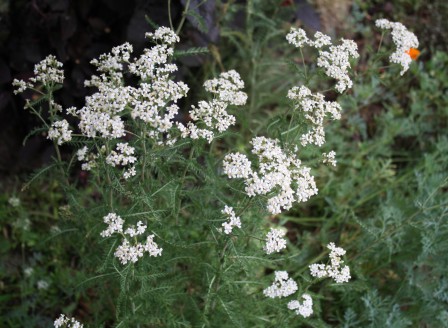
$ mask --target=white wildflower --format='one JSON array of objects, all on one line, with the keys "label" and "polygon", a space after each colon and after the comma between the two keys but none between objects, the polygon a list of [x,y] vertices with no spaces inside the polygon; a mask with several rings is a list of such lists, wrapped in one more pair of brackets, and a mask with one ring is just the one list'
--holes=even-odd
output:
[{"label": "white wildflower", "polygon": [[348,74],[348,70],[350,67],[350,58],[357,58],[359,57],[357,44],[354,41],[342,39],[342,45],[330,46],[329,51],[319,50],[319,56],[317,60],[317,66],[323,68],[326,75],[338,81],[335,87],[338,92],[341,93],[347,89],[352,87],[353,84]]},{"label": "white wildflower", "polygon": [[263,290],[263,294],[267,297],[272,298],[280,298],[289,296],[293,294],[297,291],[298,287],[296,282],[291,278],[289,278],[287,271],[275,271],[275,280],[271,286]]},{"label": "white wildflower", "polygon": [[336,158],[335,160],[336,153],[335,151],[331,151],[328,153],[324,153],[322,154],[323,158],[323,163],[325,164],[329,164],[333,166],[336,166],[337,162]]},{"label": "white wildflower", "polygon": [[314,40],[311,44],[313,47],[318,48],[318,49],[324,47],[322,46],[327,46],[332,44],[331,39],[331,37],[319,31],[317,31],[314,36]]},{"label": "white wildflower", "polygon": [[288,42],[298,48],[300,48],[304,46],[302,45],[308,44],[310,41],[306,35],[306,33],[303,29],[291,27],[290,31],[287,35],[286,38]]},{"label": "white wildflower", "polygon": [[137,158],[133,155],[135,151],[135,148],[128,145],[128,143],[118,143],[117,146],[116,151],[111,151],[109,155],[106,158],[106,163],[112,166],[125,166],[129,164],[132,164],[136,162]]},{"label": "white wildflower", "polygon": [[16,95],[23,92],[27,89],[29,88],[33,88],[33,84],[22,80],[14,79],[12,85],[18,89],[14,90],[14,94],[16,94]]},{"label": "white wildflower", "polygon": [[109,214],[103,217],[103,219],[104,223],[108,224],[108,228],[99,234],[103,237],[109,237],[113,234],[117,232],[118,233],[122,233],[123,231],[123,227],[124,221],[120,216],[115,213],[109,213]]},{"label": "white wildflower", "polygon": [[329,115],[332,120],[340,120],[342,107],[336,102],[325,101],[323,94],[317,93],[313,94],[308,88],[304,86],[299,87],[294,87],[288,91],[288,98],[294,100],[296,109],[302,111],[307,122],[310,126],[309,131],[301,136],[301,143],[303,147],[309,144],[314,144],[320,147],[325,143],[324,118]]},{"label": "white wildflower", "polygon": [[396,63],[402,66],[402,71],[401,69],[400,75],[402,75],[408,70],[412,60],[416,58],[411,56],[411,51],[413,48],[418,54],[418,50],[415,50],[419,46],[419,42],[415,34],[407,30],[407,28],[402,24],[398,22],[391,22],[386,19],[379,19],[375,21],[376,26],[381,29],[388,29],[392,30],[392,38],[394,43],[396,47],[395,52],[392,53],[389,58],[392,63]]},{"label": "white wildflower", "polygon": [[45,280],[39,280],[37,283],[37,288],[40,290],[44,290],[48,289],[50,284]]},{"label": "white wildflower", "polygon": [[334,243],[330,243],[326,246],[331,251],[329,256],[330,258],[330,265],[318,264],[313,264],[309,266],[310,270],[310,274],[314,277],[321,278],[329,277],[333,279],[336,283],[340,283],[347,282],[351,279],[349,266],[345,266],[341,267],[341,264],[345,262],[341,258],[346,252],[345,250],[339,247],[336,247]]},{"label": "white wildflower", "polygon": [[147,33],[144,35],[148,38],[153,38],[151,39],[161,41],[164,43],[170,45],[179,42],[180,40],[179,38],[174,31],[167,27],[160,27],[153,33]]},{"label": "white wildflower", "polygon": [[9,206],[16,207],[20,206],[20,202],[21,203],[19,198],[13,196],[8,199],[8,203],[11,205]]},{"label": "white wildflower", "polygon": [[126,180],[136,175],[136,171],[135,166],[132,166],[132,167],[124,171],[123,176]]},{"label": "white wildflower", "polygon": [[78,150],[76,154],[77,154],[77,157],[78,161],[84,161],[86,159],[86,155],[88,151],[88,150],[87,146],[84,146],[84,147]]},{"label": "white wildflower", "polygon": [[31,267],[27,267],[24,269],[24,273],[26,277],[30,277],[34,272],[34,269]]},{"label": "white wildflower", "polygon": [[[110,213],[102,219],[108,224],[107,229],[100,233],[102,237],[110,237],[112,234],[117,233],[123,237],[122,242],[116,249],[113,255],[118,258],[120,262],[124,265],[129,262],[136,263],[139,258],[143,257],[144,252],[148,252],[151,257],[161,256],[162,250],[154,241],[154,234],[147,236],[146,242],[142,243],[137,241],[137,237],[142,235],[146,232],[147,226],[142,221],[138,221],[136,226],[131,225],[124,229],[123,226],[125,222],[121,217],[114,213]],[[130,242],[125,236],[126,234],[131,238],[132,244]]]},{"label": "white wildflower", "polygon": [[323,68],[326,75],[337,80],[336,90],[341,93],[347,89],[352,87],[353,84],[348,74],[348,70],[350,67],[350,59],[359,57],[355,41],[342,39],[342,44],[337,46],[333,45],[329,36],[317,31],[314,36],[314,41],[307,38],[305,31],[301,29],[291,28],[290,32],[287,34],[286,38],[288,42],[296,47],[302,47],[306,44],[319,50],[319,55],[317,61],[317,66]]},{"label": "white wildflower", "polygon": [[63,65],[61,62],[57,61],[56,57],[52,55],[49,55],[42,61],[35,65],[34,72],[35,76],[29,80],[34,83],[38,82],[44,85],[56,83],[58,84],[62,84],[64,79],[64,73],[62,69],[60,69]]},{"label": "white wildflower", "polygon": [[181,123],[177,123],[178,128],[183,138],[189,137],[193,139],[204,138],[210,143],[213,139],[216,132],[224,132],[231,126],[235,124],[236,118],[227,112],[227,107],[230,105],[240,106],[245,104],[247,100],[247,94],[238,90],[244,89],[244,83],[236,71],[233,70],[223,73],[217,78],[205,81],[204,86],[205,90],[216,95],[217,98],[210,101],[200,101],[197,106],[193,106],[189,113],[192,120],[186,126]]},{"label": "white wildflower", "polygon": [[147,226],[143,224],[142,220],[137,222],[137,227],[133,226],[128,227],[125,231],[124,233],[130,236],[131,237],[137,236],[143,234],[146,230]]},{"label": "white wildflower", "polygon": [[225,234],[230,234],[235,226],[239,228],[241,228],[241,222],[239,217],[236,217],[235,213],[232,207],[230,207],[226,205],[224,209],[220,212],[227,216],[228,220],[222,224],[223,229]]},{"label": "white wildflower", "polygon": [[67,121],[65,119],[63,120],[54,122],[49,129],[47,139],[53,140],[57,140],[57,145],[61,145],[65,142],[71,141],[72,137],[71,135],[73,131],[69,129],[69,125]]},{"label": "white wildflower", "polygon": [[264,247],[263,246],[264,251],[268,254],[271,254],[275,252],[280,252],[281,250],[286,248],[286,241],[283,237],[287,234],[286,233],[283,229],[277,229],[271,228],[270,232],[266,235],[266,243]]},{"label": "white wildflower", "polygon": [[289,302],[287,306],[288,306],[288,309],[293,310],[295,310],[296,314],[306,318],[312,315],[313,313],[313,308],[312,310],[313,302],[311,296],[308,294],[303,294],[302,297],[303,301],[301,304],[299,301],[295,300]]},{"label": "white wildflower", "polygon": [[283,209],[287,210],[291,208],[294,202],[304,202],[317,193],[317,190],[314,178],[310,173],[310,169],[301,165],[301,161],[297,158],[295,154],[287,154],[278,146],[278,140],[269,139],[264,137],[255,137],[251,142],[253,146],[252,153],[258,157],[259,167],[258,172],[251,170],[250,164],[245,156],[237,153],[226,156],[223,164],[225,173],[231,178],[244,178],[246,186],[245,190],[248,196],[253,197],[257,195],[265,195],[275,190],[277,193],[269,198],[267,204],[267,210],[273,214],[279,214]]},{"label": "white wildflower", "polygon": [[253,174],[251,167],[251,163],[247,157],[243,154],[239,153],[232,153],[226,155],[223,161],[223,169],[225,174],[230,178],[242,178],[246,179]]},{"label": "white wildflower", "polygon": [[61,327],[68,328],[83,328],[83,324],[82,324],[73,318],[68,317],[63,314],[61,314],[54,322],[54,327],[57,328],[63,328]]}]

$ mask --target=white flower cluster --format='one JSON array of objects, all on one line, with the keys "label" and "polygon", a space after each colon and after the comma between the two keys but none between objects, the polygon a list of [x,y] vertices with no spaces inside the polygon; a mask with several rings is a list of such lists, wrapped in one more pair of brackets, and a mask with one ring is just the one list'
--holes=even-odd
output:
[{"label": "white flower cluster", "polygon": [[54,327],[57,328],[63,328],[61,327],[70,328],[82,328],[83,326],[83,324],[82,324],[73,318],[68,317],[63,314],[61,314],[54,322]]},{"label": "white flower cluster", "polygon": [[[350,59],[359,57],[357,44],[351,40],[342,39],[341,44],[336,46],[332,44],[330,37],[320,32],[316,32],[314,36],[314,41],[309,39],[303,29],[297,29],[292,27],[286,38],[288,42],[296,47],[302,47],[306,44],[319,50],[319,55],[317,61],[317,66],[323,68],[326,75],[336,80],[337,80],[336,89],[340,94],[347,89],[352,87],[353,84],[348,74],[348,70],[350,67]],[[329,47],[327,49],[323,47]]]},{"label": "white flower cluster", "polygon": [[37,288],[40,290],[45,290],[49,288],[50,284],[48,281],[44,280],[40,280],[38,281],[37,282]]},{"label": "white flower cluster", "polygon": [[139,258],[143,257],[145,251],[149,253],[149,256],[155,257],[161,255],[163,249],[158,247],[158,246],[154,241],[154,235],[152,234],[147,236],[145,243],[137,242],[135,238],[133,244],[131,244],[126,236],[133,238],[144,234],[146,230],[147,226],[143,224],[143,222],[139,221],[136,226],[130,226],[126,229],[123,228],[125,221],[115,213],[110,213],[103,218],[103,221],[109,226],[100,235],[103,237],[109,237],[116,233],[121,234],[124,239],[121,245],[117,247],[114,254],[124,266],[129,262],[136,263]]},{"label": "white flower cluster", "polygon": [[228,220],[222,224],[223,229],[225,234],[230,234],[235,226],[239,228],[241,228],[241,222],[239,217],[236,217],[235,213],[232,207],[230,207],[226,205],[222,211],[220,212],[227,216]]},{"label": "white flower cluster", "polygon": [[20,202],[21,203],[19,198],[15,197],[11,197],[8,199],[8,203],[13,207],[17,207],[20,206]]},{"label": "white flower cluster", "polygon": [[[168,28],[162,26],[153,33],[147,33],[146,36],[159,43],[148,49],[145,49],[142,55],[136,59],[130,58],[134,48],[128,43],[113,48],[111,52],[103,55],[91,62],[100,74],[85,82],[86,86],[96,87],[98,91],[87,97],[85,106],[77,111],[71,110],[72,114],[79,117],[79,129],[84,136],[91,138],[99,137],[110,140],[125,137],[125,121],[122,117],[129,112],[132,120],[141,120],[145,123],[146,137],[150,138],[157,144],[161,145],[165,144],[172,145],[176,140],[171,136],[170,131],[174,124],[174,118],[178,113],[179,107],[175,104],[180,98],[185,97],[189,89],[185,83],[172,81],[169,75],[177,70],[177,65],[168,62],[173,55],[173,43],[180,41],[176,34]],[[130,147],[121,148],[119,142],[117,151],[113,151],[106,156],[107,163],[113,166],[120,165],[124,166],[135,163],[134,149]],[[78,159],[85,161],[82,168],[88,170],[95,166],[94,160],[100,156],[96,154],[87,155],[87,151],[83,148],[78,154]],[[137,87],[123,85],[123,75],[126,68],[141,81]],[[135,175],[135,165],[125,171],[123,175],[125,179]]]},{"label": "white flower cluster", "polygon": [[226,155],[223,164],[224,173],[230,178],[244,178],[246,186],[245,190],[249,197],[253,197],[257,195],[265,195],[276,190],[276,194],[268,199],[267,204],[267,209],[270,213],[275,214],[281,213],[282,209],[289,210],[295,201],[300,202],[307,201],[311,196],[316,195],[318,191],[313,177],[310,173],[310,168],[302,166],[300,161],[295,154],[286,154],[278,144],[278,140],[271,139],[263,137],[256,137],[251,142],[253,146],[252,153],[258,156],[259,169],[257,173],[251,169],[250,162],[245,155],[239,153]]},{"label": "white flower cluster", "polygon": [[336,153],[335,151],[331,151],[328,153],[324,153],[322,154],[323,158],[323,163],[325,164],[329,164],[333,166],[336,166],[337,162],[336,157],[335,159]]},{"label": "white flower cluster", "polygon": [[[106,163],[114,167],[119,166],[126,166],[132,164],[136,162],[137,158],[133,155],[135,151],[135,148],[128,145],[128,143],[118,143],[117,146],[116,151],[112,150],[106,158]],[[135,167],[133,166],[124,172],[124,178],[127,179],[131,177],[136,175]]]},{"label": "white flower cluster", "polygon": [[54,122],[49,129],[47,139],[53,140],[57,140],[57,145],[62,145],[64,142],[71,141],[72,137],[72,130],[69,129],[69,124],[64,118],[63,120]]},{"label": "white flower cluster", "polygon": [[179,38],[174,31],[169,28],[165,27],[160,27],[154,32],[156,33],[146,33],[146,37],[157,41],[158,40],[162,41],[162,43],[169,44],[171,44],[176,43],[180,41]]},{"label": "white flower cluster", "polygon": [[341,267],[341,265],[344,261],[340,259],[346,252],[345,250],[339,247],[336,247],[334,243],[330,243],[326,246],[331,251],[329,256],[331,265],[317,264],[313,264],[309,266],[311,275],[314,277],[321,278],[329,277],[333,279],[337,283],[348,282],[351,278],[350,274],[350,270],[348,266]]},{"label": "white flower cluster", "polygon": [[290,301],[287,306],[288,306],[288,309],[293,310],[295,310],[296,314],[306,318],[312,315],[313,311],[312,307],[313,305],[313,301],[310,295],[308,294],[302,294],[303,302],[301,303],[297,300]]},{"label": "white flower cluster", "polygon": [[[247,94],[239,90],[244,89],[244,83],[239,75],[236,71],[232,70],[220,74],[219,78],[208,80],[204,82],[204,86],[205,90],[215,95],[215,99],[208,101],[200,101],[197,106],[193,106],[189,113],[192,122],[187,123],[187,126],[181,123],[176,123],[179,129],[183,138],[189,137],[193,139],[203,138],[208,140],[210,144],[216,132],[225,132],[230,126],[235,124],[235,117],[226,111],[229,105],[233,105],[240,106],[245,104],[247,100]],[[200,125],[206,126],[202,129]]]},{"label": "white flower cluster", "polygon": [[297,283],[291,278],[289,278],[287,271],[275,271],[275,280],[271,286],[263,290],[263,294],[267,297],[272,298],[280,298],[289,296],[295,293],[298,289]]},{"label": "white flower cluster", "polygon": [[412,58],[409,52],[412,48],[416,49],[419,45],[419,42],[415,34],[407,30],[407,28],[402,24],[398,22],[391,22],[386,19],[377,19],[375,22],[376,26],[381,29],[388,29],[392,30],[391,34],[396,48],[395,52],[392,53],[389,58],[392,63],[396,63],[402,66],[402,69],[399,75],[403,75],[409,68]]},{"label": "white flower cluster", "polygon": [[64,65],[58,61],[54,55],[50,55],[34,66],[34,77],[30,78],[28,82],[22,80],[14,79],[12,84],[17,88],[14,92],[14,94],[22,93],[27,89],[31,88],[35,88],[37,83],[44,85],[57,84],[62,84],[64,80],[64,71],[60,68]]},{"label": "white flower cluster", "polygon": [[81,161],[85,162],[81,165],[82,170],[89,171],[94,167],[97,165],[95,161],[97,158],[99,156],[93,153],[88,153],[88,149],[86,145],[84,147],[78,150],[76,154],[77,154],[77,161]]},{"label": "white flower cluster", "polygon": [[286,233],[283,229],[277,229],[271,228],[270,232],[266,235],[266,243],[263,249],[267,254],[271,254],[275,252],[280,252],[281,250],[286,248],[286,241],[283,237],[287,234]]},{"label": "white flower cluster", "polygon": [[333,120],[339,120],[341,117],[341,106],[336,102],[325,101],[323,94],[317,93],[313,94],[308,88],[304,86],[294,87],[289,90],[287,97],[291,99],[295,102],[295,108],[299,109],[305,113],[305,118],[308,122],[310,126],[310,130],[301,136],[301,143],[303,147],[309,144],[314,144],[321,147],[325,142],[324,120],[328,113]]}]

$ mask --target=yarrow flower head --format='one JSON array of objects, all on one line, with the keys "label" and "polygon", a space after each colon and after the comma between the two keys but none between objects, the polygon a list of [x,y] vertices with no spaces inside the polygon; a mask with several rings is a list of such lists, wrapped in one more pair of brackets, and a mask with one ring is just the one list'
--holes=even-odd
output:
[{"label": "yarrow flower head", "polygon": [[412,60],[416,60],[420,52],[417,49],[419,45],[419,42],[415,34],[409,31],[402,23],[396,22],[391,22],[386,19],[378,19],[374,22],[378,28],[392,30],[392,38],[394,43],[396,47],[395,52],[392,53],[389,58],[392,63],[396,63],[402,66],[402,71],[401,69],[400,75],[402,75],[408,70]]},{"label": "yarrow flower head", "polygon": [[241,106],[245,104],[247,100],[247,94],[239,90],[244,89],[244,83],[236,71],[232,70],[223,73],[217,78],[205,81],[204,86],[205,90],[214,95],[215,99],[208,101],[200,101],[197,106],[193,106],[189,113],[192,121],[185,125],[181,123],[177,123],[178,128],[183,138],[189,137],[193,139],[204,138],[210,143],[217,132],[221,133],[225,131],[231,126],[235,124],[236,118],[227,112],[227,106],[232,105]]},{"label": "yarrow flower head", "polygon": [[[118,246],[114,253],[114,254],[124,266],[129,262],[136,263],[139,258],[143,257],[144,252],[148,252],[151,257],[161,256],[163,249],[158,247],[158,246],[154,241],[154,234],[148,235],[145,242],[143,243],[136,241],[136,237],[143,235],[146,231],[147,227],[142,221],[138,221],[136,226],[131,225],[126,229],[123,228],[125,221],[120,216],[115,213],[110,213],[103,218],[104,222],[108,225],[107,229],[99,234],[103,237],[109,237],[115,234],[120,234],[123,238],[122,244]],[[133,243],[131,244],[126,235],[132,238]]]},{"label": "yarrow flower head", "polygon": [[291,278],[289,278],[287,271],[275,271],[275,280],[271,286],[263,290],[263,294],[267,297],[272,298],[280,298],[289,296],[293,294],[297,291],[298,287],[296,282]]},{"label": "yarrow flower head", "polygon": [[314,144],[320,147],[325,143],[324,118],[329,115],[332,120],[339,120],[341,117],[342,107],[336,102],[325,101],[323,94],[317,93],[313,94],[308,88],[304,86],[299,87],[294,87],[288,91],[288,98],[294,101],[295,105],[295,109],[299,110],[304,113],[304,117],[310,126],[309,131],[301,136],[301,143],[303,147],[309,144]]},{"label": "yarrow flower head", "polygon": [[295,310],[296,314],[306,318],[312,315],[313,313],[313,308],[312,310],[313,302],[311,296],[308,294],[303,294],[302,296],[303,302],[301,303],[297,300],[290,301],[287,306],[288,306],[288,309],[293,310]]},{"label": "yarrow flower head", "polygon": [[145,36],[152,39],[156,41],[160,41],[165,44],[169,44],[170,45],[179,42],[180,40],[176,33],[174,31],[167,27],[160,27],[153,33],[146,33]]},{"label": "yarrow flower head", "polygon": [[335,159],[336,153],[335,151],[331,151],[328,153],[323,153],[322,155],[323,159],[323,163],[326,164],[333,165],[331,166],[336,166],[337,162],[336,157]]},{"label": "yarrow flower head", "polygon": [[258,157],[259,168],[258,172],[251,169],[250,163],[246,156],[238,153],[226,155],[223,163],[224,173],[230,178],[243,178],[246,186],[245,191],[249,197],[253,197],[257,195],[265,195],[276,190],[276,194],[270,197],[267,202],[267,209],[270,213],[275,214],[281,213],[282,209],[290,209],[295,201],[300,202],[304,202],[317,193],[317,190],[314,178],[310,173],[310,168],[302,166],[300,160],[292,153],[285,153],[278,144],[278,140],[271,139],[263,137],[257,137],[251,140],[253,147],[252,153]]},{"label": "yarrow flower head", "polygon": [[54,328],[83,328],[83,324],[82,324],[73,318],[68,317],[63,314],[61,314],[54,322]]},{"label": "yarrow flower head", "polygon": [[239,217],[236,217],[236,215],[232,207],[230,207],[226,205],[222,211],[220,211],[228,217],[227,222],[224,222],[222,225],[225,234],[230,234],[232,231],[234,227],[242,228],[241,227],[241,222]]},{"label": "yarrow flower head", "polygon": [[15,197],[11,197],[8,199],[8,203],[13,207],[17,207],[20,206],[20,202],[21,203],[19,198]]},{"label": "yarrow flower head", "polygon": [[54,84],[62,84],[64,80],[64,73],[62,69],[63,64],[57,60],[54,55],[50,55],[34,66],[34,77],[30,78],[28,82],[22,80],[14,79],[12,85],[18,88],[14,92],[14,94],[22,93],[27,89],[35,88],[39,84],[46,86]]},{"label": "yarrow flower head", "polygon": [[350,59],[354,59],[359,57],[357,44],[351,40],[342,39],[340,45],[332,45],[331,38],[328,36],[320,32],[316,32],[314,36],[314,40],[309,39],[303,29],[297,29],[292,27],[286,38],[289,43],[299,48],[308,45],[317,49],[319,53],[317,61],[317,66],[323,68],[326,75],[336,80],[337,80],[336,89],[340,94],[347,89],[352,87],[353,84],[348,74],[348,70],[351,66],[350,63]]},{"label": "yarrow flower head", "polygon": [[311,275],[314,277],[321,278],[329,277],[333,279],[337,283],[348,282],[351,278],[350,274],[350,270],[348,266],[341,267],[341,265],[344,261],[340,259],[346,252],[345,250],[339,247],[336,247],[334,243],[330,243],[326,246],[331,251],[329,256],[330,258],[330,265],[318,264],[313,264],[309,266]]},{"label": "yarrow flower head", "polygon": [[271,254],[275,252],[280,252],[281,250],[286,248],[286,241],[283,237],[287,234],[286,233],[283,229],[277,229],[271,228],[270,232],[266,235],[266,243],[264,247],[263,248],[266,253],[267,254]]},{"label": "yarrow flower head", "polygon": [[69,129],[69,124],[64,118],[63,120],[54,122],[49,129],[47,139],[54,140],[56,140],[58,145],[62,145],[65,142],[71,141],[72,139],[72,130]]},{"label": "yarrow flower head", "polygon": [[[110,153],[106,158],[106,163],[114,167],[117,166],[125,166],[136,163],[137,158],[134,156],[135,148],[128,145],[128,143],[118,143],[117,146],[116,151],[111,151]],[[129,169],[124,171],[123,177],[127,179],[136,174],[134,166]]]}]

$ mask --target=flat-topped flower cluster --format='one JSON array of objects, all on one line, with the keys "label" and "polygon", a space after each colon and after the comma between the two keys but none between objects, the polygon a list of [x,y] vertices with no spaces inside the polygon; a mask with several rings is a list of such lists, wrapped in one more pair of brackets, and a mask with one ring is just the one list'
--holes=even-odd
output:
[{"label": "flat-topped flower cluster", "polygon": [[310,272],[312,276],[319,278],[324,278],[329,277],[333,279],[337,283],[348,282],[351,277],[350,274],[350,269],[347,265],[341,266],[341,264],[345,262],[341,258],[346,252],[345,250],[339,247],[336,247],[334,243],[330,243],[326,246],[331,251],[329,256],[330,258],[330,265],[320,264],[314,264],[310,265]]},{"label": "flat-topped flower cluster", "polygon": [[298,48],[301,48],[306,45],[316,48],[318,52],[317,66],[323,69],[326,75],[336,80],[337,82],[335,89],[340,93],[344,92],[347,89],[352,87],[353,83],[348,74],[348,70],[351,66],[350,59],[355,59],[359,57],[357,44],[351,40],[342,39],[340,45],[333,45],[330,37],[320,32],[316,32],[314,36],[314,40],[309,39],[303,29],[299,29],[292,27],[286,38],[288,42]]},{"label": "flat-topped flower cluster", "polygon": [[408,70],[413,58],[414,60],[412,51],[415,52],[419,45],[419,42],[415,34],[409,31],[402,23],[396,22],[391,22],[386,19],[376,19],[375,24],[378,28],[387,30],[391,30],[392,38],[394,43],[396,47],[395,51],[391,54],[389,58],[392,63],[396,63],[402,66],[402,71],[401,69],[400,75],[402,75]]},{"label": "flat-topped flower cluster", "polygon": [[209,101],[200,101],[196,107],[194,104],[189,112],[192,122],[188,122],[186,126],[183,123],[177,122],[177,126],[181,132],[183,138],[189,137],[193,139],[201,138],[206,139],[210,144],[216,133],[221,133],[227,130],[230,126],[234,125],[236,121],[235,117],[227,112],[227,107],[230,105],[241,106],[245,104],[247,100],[247,94],[239,90],[244,89],[244,83],[236,71],[232,70],[220,74],[219,78],[208,80],[204,82],[204,87],[206,91],[214,95],[215,98]]},{"label": "flat-topped flower cluster", "polygon": [[83,328],[84,326],[80,322],[73,318],[65,316],[66,315],[62,314],[54,321],[54,328]]},{"label": "flat-topped flower cluster", "polygon": [[163,249],[158,247],[158,246],[154,241],[154,234],[148,235],[144,243],[137,241],[137,237],[142,235],[146,232],[147,226],[141,221],[137,222],[136,226],[130,225],[124,230],[124,225],[125,221],[118,215],[115,213],[110,213],[103,217],[103,221],[109,226],[99,234],[103,237],[110,237],[114,234],[119,234],[123,239],[121,245],[118,246],[114,253],[114,254],[124,266],[129,262],[136,263],[144,254],[144,252],[148,252],[149,256],[154,257],[161,256]]},{"label": "flat-topped flower cluster", "polygon": [[273,214],[279,214],[283,209],[287,210],[291,208],[294,202],[304,202],[317,193],[317,188],[313,177],[310,173],[310,168],[303,166],[301,162],[294,153],[286,153],[279,145],[278,140],[262,137],[254,137],[251,142],[253,146],[252,153],[257,156],[258,162],[258,171],[253,168],[251,162],[244,154],[236,153],[226,155],[223,162],[224,173],[230,178],[243,178],[246,186],[245,191],[249,197],[253,197],[257,195],[266,195],[273,192],[275,194],[267,199],[267,210]]}]

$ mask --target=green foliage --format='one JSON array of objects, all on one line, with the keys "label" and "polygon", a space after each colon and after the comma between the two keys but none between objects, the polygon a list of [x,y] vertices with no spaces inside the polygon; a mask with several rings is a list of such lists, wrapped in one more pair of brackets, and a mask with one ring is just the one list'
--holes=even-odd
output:
[{"label": "green foliage", "polygon": [[[311,200],[275,217],[265,211],[266,197],[248,198],[241,180],[229,180],[222,172],[222,156],[232,151],[248,152],[250,139],[255,135],[276,138],[285,146],[299,142],[299,135],[307,130],[302,114],[290,110],[291,104],[286,95],[290,87],[303,84],[326,90],[330,83],[319,76],[316,65],[302,65],[303,56],[286,48],[284,39],[287,29],[281,27],[287,14],[286,8],[263,1],[248,1],[247,6],[232,3],[222,8],[222,44],[211,51],[213,58],[204,68],[203,76],[214,76],[221,66],[239,71],[243,77],[249,97],[248,105],[237,113],[237,126],[208,145],[203,141],[185,139],[170,147],[158,146],[137,132],[129,142],[140,154],[138,175],[130,183],[123,180],[119,169],[101,163],[84,181],[75,177],[78,172],[73,160],[56,159],[54,163],[34,173],[23,186],[18,208],[8,205],[9,191],[1,194],[0,219],[5,238],[1,242],[1,326],[49,326],[59,313],[72,313],[89,327],[331,327],[443,327],[447,325],[448,280],[446,276],[448,236],[446,191],[448,187],[448,137],[446,133],[448,118],[448,83],[444,70],[448,63],[448,53],[436,51],[429,60],[418,63],[400,80],[395,76],[398,70],[382,70],[386,55],[380,51],[370,67],[358,70],[353,90],[337,98],[343,108],[343,120],[328,126],[326,150],[334,149],[338,155],[338,167],[331,169],[317,166],[315,159],[318,149],[303,149],[300,157],[313,165],[320,193]],[[101,238],[99,233],[106,228],[101,218],[114,210],[131,225],[144,220],[164,250],[161,257],[145,256],[136,263],[121,264],[113,255],[122,237]],[[284,299],[267,299],[261,291],[272,283],[273,270],[287,271],[299,283],[299,293],[309,293],[314,299],[314,316],[305,319],[288,310]],[[313,280],[307,267],[311,264],[324,261],[328,253],[322,246],[330,242],[342,245],[348,251],[344,262],[350,266],[353,279],[345,285]],[[266,255],[262,249],[263,239],[270,226],[280,225],[288,230],[288,248],[283,254]],[[225,204],[232,204],[244,227],[227,236],[219,232],[224,218],[220,212]],[[100,150],[102,141],[78,137],[71,143],[76,150],[82,144]],[[242,30],[231,29],[231,23],[241,8],[247,22]],[[176,52],[177,57],[206,53],[205,47]],[[202,21],[195,10],[183,13],[195,17],[199,26]],[[40,279],[49,282],[48,289],[36,288]],[[365,54],[378,45],[368,44],[362,49]],[[315,55],[305,52],[305,58],[314,63]],[[31,105],[39,107],[46,98],[41,98]],[[356,7],[358,20],[363,19],[362,10]],[[141,126],[131,126],[132,131],[142,132]],[[33,274],[25,274],[25,268],[34,268]],[[336,98],[330,90],[326,97]],[[365,64],[366,56],[358,64]]]}]

